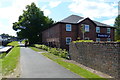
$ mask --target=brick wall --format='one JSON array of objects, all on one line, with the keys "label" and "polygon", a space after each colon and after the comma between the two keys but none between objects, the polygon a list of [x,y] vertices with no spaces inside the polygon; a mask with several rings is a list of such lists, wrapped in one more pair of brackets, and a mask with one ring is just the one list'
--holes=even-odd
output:
[{"label": "brick wall", "polygon": [[57,24],[48,29],[42,32],[42,43],[48,45],[50,45],[52,48],[52,46],[57,47],[59,47],[60,43],[60,24]]},{"label": "brick wall", "polygon": [[114,77],[118,78],[118,74],[120,71],[120,66],[118,62],[120,61],[120,43],[111,42],[107,43],[109,42],[105,43],[106,42],[102,43],[95,42],[89,43],[90,42],[85,43],[83,42],[81,43],[71,43],[69,47],[69,52],[72,60],[74,60],[84,65],[94,69],[100,71],[109,75],[113,77]]},{"label": "brick wall", "polygon": [[75,24],[71,24],[72,28],[71,31],[66,31],[66,22],[65,24],[63,23],[62,25],[62,22],[60,27],[61,29],[60,39],[61,37],[60,43],[61,41],[61,48],[63,49],[67,49],[68,50],[69,49],[69,45],[66,44],[66,37],[71,37],[73,42],[74,41],[77,39],[77,25]]},{"label": "brick wall", "polygon": [[[80,31],[81,25],[81,24],[85,24],[90,26],[90,31],[85,33],[84,35],[85,37],[89,37],[90,40],[96,41],[97,35],[96,31],[96,27],[100,27],[100,33],[107,34],[107,27],[105,26],[98,26],[93,23],[93,22],[88,19],[85,20],[78,24],[79,30],[78,31],[78,35],[77,33],[78,37],[80,37],[82,40],[82,34],[81,36],[82,32]],[[114,41],[114,27],[109,27],[111,30],[110,35],[111,41]],[[107,41],[107,38],[100,38],[102,42],[103,41]]]}]

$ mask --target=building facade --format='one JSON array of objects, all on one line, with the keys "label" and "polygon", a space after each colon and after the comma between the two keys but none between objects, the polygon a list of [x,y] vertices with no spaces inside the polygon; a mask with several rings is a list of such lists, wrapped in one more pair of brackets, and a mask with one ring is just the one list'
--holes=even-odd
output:
[{"label": "building facade", "polygon": [[84,18],[76,15],[72,15],[54,24],[53,26],[42,32],[42,42],[47,45],[52,47],[56,47],[66,49],[68,49],[69,45],[71,41],[75,41],[79,39],[80,40],[84,40],[82,39],[86,40],[101,41],[114,41],[114,30],[115,28],[109,25],[104,24],[90,19],[91,18]]}]

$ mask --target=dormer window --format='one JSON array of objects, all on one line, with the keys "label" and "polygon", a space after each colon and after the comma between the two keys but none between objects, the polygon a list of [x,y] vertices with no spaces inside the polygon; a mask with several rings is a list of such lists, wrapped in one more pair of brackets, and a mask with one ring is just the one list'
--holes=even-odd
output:
[{"label": "dormer window", "polygon": [[72,28],[71,24],[66,24],[66,31],[72,31],[72,29],[71,26]]}]

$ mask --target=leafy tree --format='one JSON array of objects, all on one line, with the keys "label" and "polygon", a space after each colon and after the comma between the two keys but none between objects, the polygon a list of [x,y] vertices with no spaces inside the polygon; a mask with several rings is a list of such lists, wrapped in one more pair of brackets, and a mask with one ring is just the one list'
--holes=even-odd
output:
[{"label": "leafy tree", "polygon": [[1,33],[2,38],[7,38],[11,36],[8,34],[3,33],[2,35]]},{"label": "leafy tree", "polygon": [[120,40],[120,15],[118,15],[115,20],[115,21],[114,25],[116,29],[115,34],[115,38],[116,40]]},{"label": "leafy tree", "polygon": [[17,34],[18,37],[21,38],[27,38],[29,40],[30,44],[37,43],[37,42],[41,42],[42,40],[42,31],[46,29],[54,23],[55,22],[51,19],[45,16],[44,15],[43,11],[40,10],[35,4],[36,3],[31,3],[31,5],[27,5],[26,8],[26,10],[23,10],[23,14],[19,16],[18,22],[14,22],[13,25],[13,29],[16,31],[18,31]]}]

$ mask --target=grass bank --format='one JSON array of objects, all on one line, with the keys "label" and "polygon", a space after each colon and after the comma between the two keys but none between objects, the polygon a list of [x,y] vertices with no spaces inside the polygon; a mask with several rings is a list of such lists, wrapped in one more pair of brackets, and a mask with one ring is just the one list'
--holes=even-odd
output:
[{"label": "grass bank", "polygon": [[14,72],[14,70],[16,67],[19,61],[20,53],[20,47],[17,46],[19,45],[18,42],[12,42],[7,45],[12,46],[14,46],[12,50],[8,53],[7,54],[4,58],[0,59],[2,60],[2,75],[4,76],[9,74],[13,72]]}]

